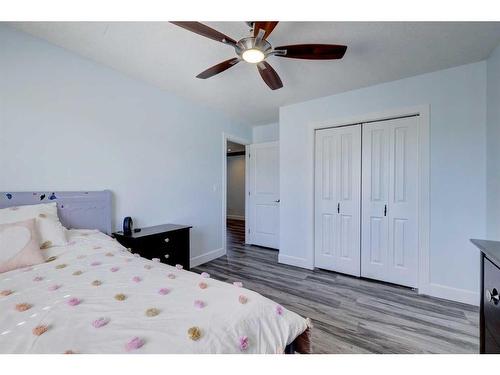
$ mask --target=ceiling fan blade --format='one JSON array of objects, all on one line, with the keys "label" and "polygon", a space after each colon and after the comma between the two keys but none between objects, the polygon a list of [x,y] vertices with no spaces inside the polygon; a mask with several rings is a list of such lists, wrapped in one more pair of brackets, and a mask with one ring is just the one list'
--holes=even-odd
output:
[{"label": "ceiling fan blade", "polygon": [[261,76],[265,83],[273,90],[279,89],[283,87],[283,84],[280,78],[276,72],[271,66],[271,65],[264,61],[257,64],[258,69]]},{"label": "ceiling fan blade", "polygon": [[239,58],[233,58],[228,60],[227,60],[209,68],[196,76],[196,78],[205,79],[209,78],[226,70],[238,63],[240,61]]},{"label": "ceiling fan blade", "polygon": [[275,51],[286,51],[286,54],[276,54],[276,56],[284,57],[288,58],[305,59],[320,60],[337,59],[341,59],[344,55],[348,46],[341,45],[319,44],[300,44],[298,45],[291,45],[285,46],[275,47]]},{"label": "ceiling fan blade", "polygon": [[190,31],[206,37],[226,44],[236,44],[235,40],[218,31],[211,28],[201,23],[197,22],[169,22]]},{"label": "ceiling fan blade", "polygon": [[271,33],[274,29],[278,23],[278,21],[258,21],[254,23],[253,32],[253,37],[257,37],[259,33],[259,30],[264,30],[264,34],[263,39],[267,39],[267,38]]}]

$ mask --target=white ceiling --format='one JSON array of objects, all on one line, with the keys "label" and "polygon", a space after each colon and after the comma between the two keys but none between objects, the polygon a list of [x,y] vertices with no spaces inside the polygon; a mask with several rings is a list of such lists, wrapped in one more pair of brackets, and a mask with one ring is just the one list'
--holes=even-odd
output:
[{"label": "white ceiling", "polygon": [[[223,112],[251,125],[263,124],[277,121],[281,106],[384,82],[482,60],[500,43],[500,23],[449,23],[315,22],[281,22],[268,39],[274,46],[303,43],[323,43],[344,44],[349,46],[344,59],[335,61],[310,61],[270,57],[268,60],[282,78],[284,88],[272,92],[262,81],[255,66],[243,62],[208,80],[194,78],[198,73],[219,62],[235,56],[233,48],[164,22],[33,22],[12,24],[15,28],[29,33],[134,77]],[[248,27],[242,22],[207,22],[206,24],[237,40],[248,35]]]}]

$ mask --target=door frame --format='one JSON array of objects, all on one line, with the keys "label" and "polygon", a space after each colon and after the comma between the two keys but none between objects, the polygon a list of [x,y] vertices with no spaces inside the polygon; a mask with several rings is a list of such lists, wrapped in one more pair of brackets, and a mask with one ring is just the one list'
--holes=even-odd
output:
[{"label": "door frame", "polygon": [[[315,122],[310,123],[310,136],[313,140],[312,155],[313,185],[313,202],[315,191],[315,155],[316,147],[314,139],[316,130],[360,124],[418,115],[418,209],[418,274],[418,278],[417,289],[419,294],[430,294],[431,285],[430,278],[430,160],[430,105],[419,105],[419,106],[400,108],[386,111],[354,116],[349,118],[334,119],[329,121]],[[314,240],[315,227],[316,223],[314,222],[315,212],[315,204],[312,205],[313,228],[312,236]],[[313,240],[311,259],[314,268],[314,263],[315,245]]]},{"label": "door frame", "polygon": [[[222,134],[222,187],[221,191],[222,197],[222,243],[223,256],[227,254],[227,249],[226,245],[227,237],[227,230],[226,226],[227,218],[227,140],[244,145],[246,150],[251,143],[252,142],[247,139],[224,132]],[[245,232],[248,219],[247,201],[246,191],[245,192]],[[245,185],[247,182],[248,174],[247,161],[245,156]]]}]

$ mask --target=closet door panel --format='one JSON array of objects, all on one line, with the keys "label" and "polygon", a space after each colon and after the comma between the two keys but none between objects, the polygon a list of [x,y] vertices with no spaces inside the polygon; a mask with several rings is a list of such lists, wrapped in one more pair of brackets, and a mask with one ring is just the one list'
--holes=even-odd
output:
[{"label": "closet door panel", "polygon": [[363,124],[363,134],[362,219],[361,272],[362,276],[413,287],[417,286],[418,258],[417,196],[418,178],[418,117],[406,118]]},{"label": "closet door panel", "polygon": [[418,117],[410,117],[391,121],[390,132],[390,140],[391,144],[390,153],[389,196],[388,212],[389,228],[388,265],[388,281],[412,287],[417,287],[418,269],[418,225],[417,221],[418,167]]},{"label": "closet door panel", "polygon": [[335,233],[336,231],[336,190],[334,184],[336,172],[336,165],[335,161],[337,144],[335,135],[325,131],[325,133],[316,133],[315,174],[315,266],[322,268],[331,269],[333,264],[337,246]]},{"label": "closet door panel", "polygon": [[316,132],[315,189],[315,265],[318,267],[358,276],[360,275],[360,202],[361,150],[361,133],[360,124],[346,127],[320,130]]},{"label": "closet door panel", "polygon": [[362,212],[361,255],[362,259],[361,268],[362,277],[378,278],[384,271],[387,260],[388,246],[388,221],[385,214],[389,191],[389,132],[383,123],[375,123],[363,127],[362,163],[363,167],[362,178]]}]

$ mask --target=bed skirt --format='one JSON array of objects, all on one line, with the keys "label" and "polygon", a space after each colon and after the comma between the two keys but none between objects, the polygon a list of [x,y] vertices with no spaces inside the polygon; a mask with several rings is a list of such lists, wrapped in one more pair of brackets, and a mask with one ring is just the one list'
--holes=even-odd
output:
[{"label": "bed skirt", "polygon": [[286,346],[284,353],[287,354],[297,354],[295,353],[304,354],[312,354],[311,332],[312,326],[310,319],[308,317],[307,322],[307,329],[298,336],[297,336],[293,342]]}]

